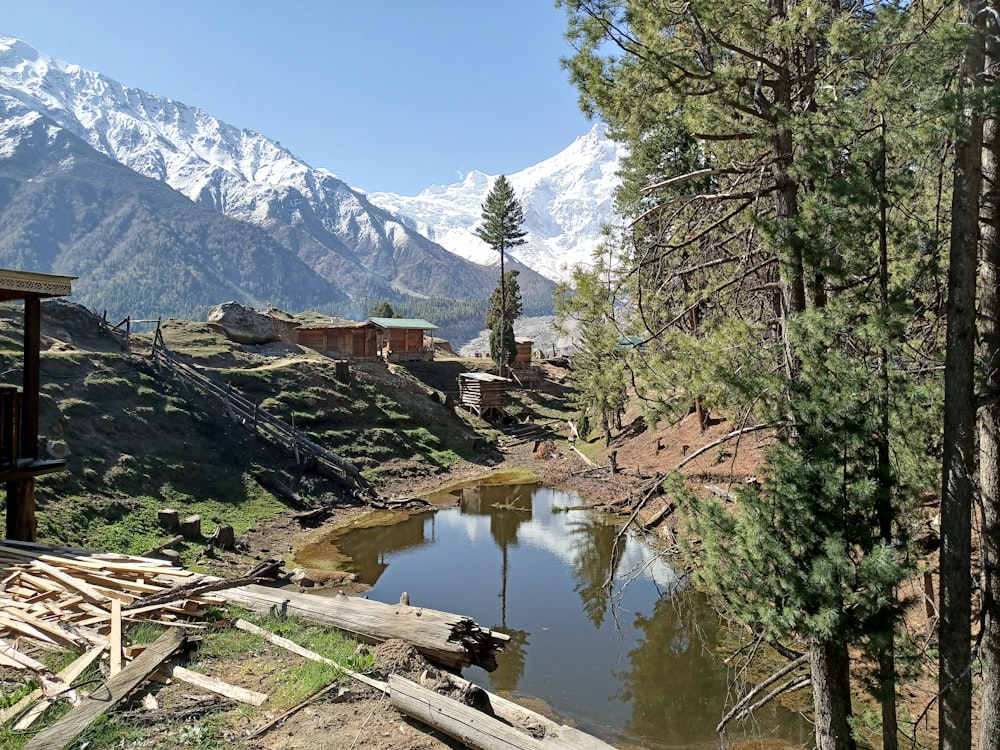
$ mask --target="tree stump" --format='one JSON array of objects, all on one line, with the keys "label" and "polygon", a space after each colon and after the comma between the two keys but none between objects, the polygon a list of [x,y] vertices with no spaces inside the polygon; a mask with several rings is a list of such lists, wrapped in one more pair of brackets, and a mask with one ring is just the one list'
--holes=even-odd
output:
[{"label": "tree stump", "polygon": [[235,547],[235,536],[233,527],[225,523],[220,523],[208,542],[219,549],[228,550],[233,550]]},{"label": "tree stump", "polygon": [[162,528],[168,530],[176,529],[179,525],[179,513],[177,510],[170,508],[164,508],[158,511],[158,520]]},{"label": "tree stump", "polygon": [[201,538],[201,517],[197,513],[184,519],[180,524],[180,533],[187,539],[192,540]]}]

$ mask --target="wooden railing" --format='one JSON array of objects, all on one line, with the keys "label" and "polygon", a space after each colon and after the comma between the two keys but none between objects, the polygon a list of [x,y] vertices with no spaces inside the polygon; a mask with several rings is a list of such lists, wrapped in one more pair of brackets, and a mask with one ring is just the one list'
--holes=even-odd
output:
[{"label": "wooden railing", "polygon": [[154,336],[152,351],[154,363],[169,370],[172,374],[183,382],[220,401],[227,417],[234,423],[251,430],[259,437],[292,453],[297,463],[303,463],[310,460],[314,461],[318,469],[345,479],[360,487],[368,488],[368,483],[354,464],[311,441],[289,424],[271,414],[246,398],[230,385],[221,385],[208,376],[166,348],[159,327]]}]

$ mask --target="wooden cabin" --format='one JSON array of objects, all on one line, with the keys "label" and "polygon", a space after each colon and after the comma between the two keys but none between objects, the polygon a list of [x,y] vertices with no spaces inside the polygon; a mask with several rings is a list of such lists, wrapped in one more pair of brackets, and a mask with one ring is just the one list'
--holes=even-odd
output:
[{"label": "wooden cabin", "polygon": [[66,465],[64,460],[43,460],[39,454],[40,351],[41,337],[41,299],[68,296],[72,293],[71,283],[76,277],[0,269],[0,302],[23,302],[24,316],[22,384],[20,389],[12,385],[0,386],[0,481],[6,485],[6,538],[25,541],[37,541],[37,526],[35,516],[35,477],[60,470]]},{"label": "wooden cabin", "polygon": [[515,367],[529,366],[532,360],[533,347],[534,341],[530,339],[517,337],[515,338],[516,350],[516,355],[513,363]]},{"label": "wooden cabin", "polygon": [[506,384],[510,381],[506,378],[483,372],[465,372],[459,374],[458,380],[460,405],[487,421],[499,421],[506,416],[505,403]]},{"label": "wooden cabin", "polygon": [[297,344],[310,348],[330,357],[356,359],[376,359],[379,355],[380,332],[372,322],[332,321],[328,323],[313,323],[300,326],[297,330]]},{"label": "wooden cabin", "polygon": [[369,320],[379,330],[381,338],[380,355],[388,362],[422,361],[434,359],[434,346],[432,333],[430,339],[430,345],[425,345],[425,332],[432,332],[438,329],[436,325],[422,319],[388,318],[374,317]]}]

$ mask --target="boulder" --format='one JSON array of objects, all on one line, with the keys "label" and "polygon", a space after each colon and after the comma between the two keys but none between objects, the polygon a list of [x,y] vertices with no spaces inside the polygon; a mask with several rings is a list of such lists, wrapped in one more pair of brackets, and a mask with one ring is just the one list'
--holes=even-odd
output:
[{"label": "boulder", "polygon": [[282,341],[288,343],[296,340],[295,328],[299,325],[289,314],[272,308],[263,313],[234,301],[228,301],[212,308],[207,317],[209,327],[220,332],[230,340],[242,344],[264,344]]}]

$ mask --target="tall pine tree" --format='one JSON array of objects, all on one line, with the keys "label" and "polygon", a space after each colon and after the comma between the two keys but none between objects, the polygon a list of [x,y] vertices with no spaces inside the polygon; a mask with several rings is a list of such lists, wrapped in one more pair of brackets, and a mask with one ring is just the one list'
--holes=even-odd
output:
[{"label": "tall pine tree", "polygon": [[499,366],[501,375],[505,374],[507,368],[516,355],[513,330],[513,319],[508,314],[508,279],[505,269],[506,249],[523,244],[526,232],[521,228],[524,220],[523,209],[509,182],[503,174],[495,180],[482,207],[482,222],[476,229],[477,236],[499,253],[500,263],[499,295],[500,299],[499,315],[495,316],[493,325],[488,324],[491,319],[488,313],[487,325],[490,330],[491,354]]}]

